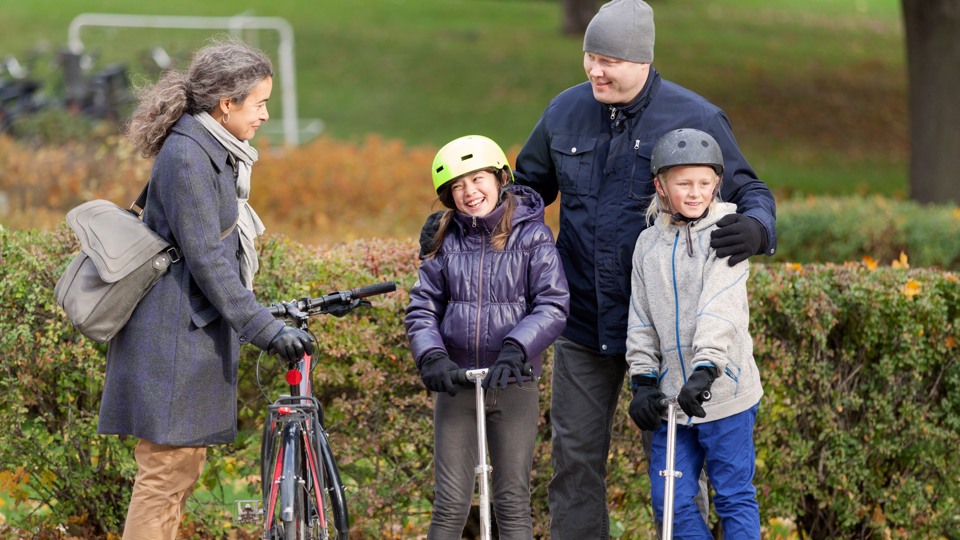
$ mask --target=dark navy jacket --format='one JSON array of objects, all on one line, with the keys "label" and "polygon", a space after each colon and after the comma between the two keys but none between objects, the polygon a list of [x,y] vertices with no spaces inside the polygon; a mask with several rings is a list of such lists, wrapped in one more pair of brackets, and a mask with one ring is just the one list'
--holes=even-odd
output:
[{"label": "dark navy jacket", "polygon": [[474,219],[457,211],[436,257],[424,260],[419,268],[419,278],[411,291],[405,323],[413,355],[418,367],[426,354],[436,350],[444,351],[463,369],[489,368],[495,361],[504,341],[509,340],[520,346],[538,377],[541,372],[541,353],[562,333],[569,306],[569,293],[551,230],[543,221],[544,204],[532,189],[512,184],[509,189],[519,198],[513,217],[513,229],[504,249],[497,252],[490,244],[491,235],[504,212],[502,205],[486,217]]},{"label": "dark navy jacket", "polygon": [[776,244],[774,195],[757,176],[738,148],[725,113],[702,97],[678,85],[665,80],[651,66],[649,79],[637,99],[620,109],[596,102],[588,81],[562,92],[548,105],[517,158],[515,174],[517,182],[535,188],[549,205],[560,195],[560,227],[557,244],[571,292],[571,307],[564,337],[605,354],[624,354],[625,347],[632,255],[638,235],[646,226],[644,214],[654,190],[650,168],[651,150],[659,137],[676,128],[696,128],[710,133],[720,144],[724,158],[724,174],[721,196],[724,201],[736,203],[738,212],[756,218],[765,228],[767,237],[766,254],[773,254]]}]

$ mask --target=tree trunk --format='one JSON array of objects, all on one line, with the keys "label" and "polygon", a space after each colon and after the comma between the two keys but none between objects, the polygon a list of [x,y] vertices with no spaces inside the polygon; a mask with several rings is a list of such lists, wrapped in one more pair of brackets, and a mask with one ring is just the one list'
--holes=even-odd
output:
[{"label": "tree trunk", "polygon": [[563,0],[563,6],[562,29],[563,33],[569,35],[583,35],[590,21],[597,11],[597,0]]},{"label": "tree trunk", "polygon": [[902,0],[908,64],[911,154],[910,163],[910,197],[923,203],[943,203],[949,201],[960,204],[960,109],[960,0]]}]

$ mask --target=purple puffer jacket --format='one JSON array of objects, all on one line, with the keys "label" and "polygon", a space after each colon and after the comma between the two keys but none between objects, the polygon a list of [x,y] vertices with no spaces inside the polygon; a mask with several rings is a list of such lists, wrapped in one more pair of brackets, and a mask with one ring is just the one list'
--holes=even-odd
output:
[{"label": "purple puffer jacket", "polygon": [[536,375],[541,373],[541,353],[562,333],[569,310],[569,291],[550,228],[543,223],[544,205],[539,195],[527,187],[511,184],[508,189],[519,200],[513,218],[513,231],[503,251],[495,251],[490,244],[491,235],[503,212],[503,205],[484,218],[473,218],[457,211],[435,258],[424,260],[419,269],[419,278],[411,291],[405,324],[414,358],[419,369],[425,354],[444,349],[454,362],[466,369],[487,368],[494,363],[505,340],[513,341],[522,348]]}]

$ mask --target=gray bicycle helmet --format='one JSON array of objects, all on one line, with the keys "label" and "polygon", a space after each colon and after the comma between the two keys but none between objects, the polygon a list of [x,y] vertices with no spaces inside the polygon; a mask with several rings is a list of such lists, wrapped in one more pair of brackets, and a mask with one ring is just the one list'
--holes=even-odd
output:
[{"label": "gray bicycle helmet", "polygon": [[651,159],[651,172],[656,176],[665,168],[680,165],[705,165],[713,167],[720,177],[723,173],[723,159],[721,150],[715,139],[707,133],[696,129],[685,128],[671,131],[665,134],[658,140],[653,149]]}]

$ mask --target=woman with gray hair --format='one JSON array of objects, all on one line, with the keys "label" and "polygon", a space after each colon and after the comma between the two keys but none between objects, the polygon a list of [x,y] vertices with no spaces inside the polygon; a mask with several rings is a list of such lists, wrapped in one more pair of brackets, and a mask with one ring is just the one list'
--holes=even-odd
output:
[{"label": "woman with gray hair", "polygon": [[154,85],[140,90],[139,104],[126,127],[126,134],[143,156],[155,158],[143,218],[149,227],[177,248],[180,257],[138,305],[127,325],[110,341],[98,430],[102,434],[133,435],[139,439],[134,453],[138,468],[124,529],[123,539],[175,539],[185,504],[203,468],[207,445],[233,443],[236,437],[237,379],[240,345],[250,343],[290,360],[314,351],[311,335],[277,321],[252,293],[253,278],[258,266],[254,240],[264,227],[248,202],[252,166],[258,153],[248,142],[269,116],[266,105],[272,90],[273,67],[267,55],[235,39],[211,43],[197,51],[186,72],[168,71]]}]

